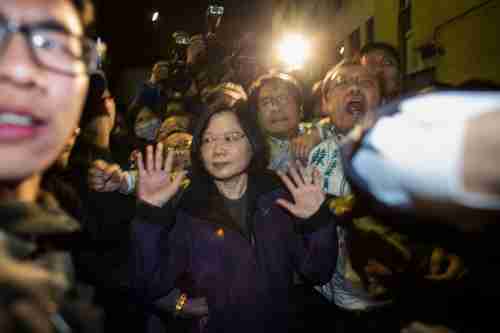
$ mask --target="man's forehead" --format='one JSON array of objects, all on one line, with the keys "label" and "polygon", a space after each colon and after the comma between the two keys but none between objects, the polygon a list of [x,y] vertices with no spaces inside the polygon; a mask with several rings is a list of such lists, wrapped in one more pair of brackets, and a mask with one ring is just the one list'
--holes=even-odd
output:
[{"label": "man's forehead", "polygon": [[260,91],[260,97],[270,96],[275,95],[286,93],[290,93],[290,89],[288,85],[281,81],[275,80],[274,80],[263,84],[263,85]]},{"label": "man's forehead", "polygon": [[337,77],[353,77],[357,76],[368,77],[376,78],[376,74],[370,69],[365,66],[360,65],[356,64],[357,65],[347,65],[342,67],[335,73],[334,78]]},{"label": "man's forehead", "polygon": [[382,49],[376,49],[370,51],[364,55],[363,54],[363,58],[372,58],[376,59],[389,58],[395,60],[394,56],[387,51]]},{"label": "man's forehead", "polygon": [[70,31],[75,34],[82,34],[82,27],[80,19],[75,9],[69,0],[0,0],[0,13],[8,18],[19,24],[34,23],[49,21],[55,21],[61,24]]}]

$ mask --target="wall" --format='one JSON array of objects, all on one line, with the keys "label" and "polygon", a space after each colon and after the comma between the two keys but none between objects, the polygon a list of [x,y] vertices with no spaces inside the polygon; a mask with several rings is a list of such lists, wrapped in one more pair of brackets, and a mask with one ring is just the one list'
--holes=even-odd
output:
[{"label": "wall", "polygon": [[[413,60],[408,72],[418,71],[434,65],[436,69],[436,80],[447,83],[457,84],[471,78],[479,78],[492,80],[500,82],[500,45],[498,41],[500,10],[500,1],[461,0],[452,2],[426,1],[415,1],[418,6],[415,5],[413,18],[414,22],[413,46],[418,47],[427,42],[434,40],[444,50],[444,54],[436,56],[428,61],[422,61],[418,53],[414,51]],[[483,7],[475,9],[472,8],[483,3],[487,4]],[[474,10],[466,15],[466,13],[470,9]],[[437,34],[436,29],[440,27]]]},{"label": "wall", "polygon": [[[434,70],[435,79],[443,83],[457,84],[471,78],[478,78],[492,80],[500,84],[500,44],[497,39],[500,32],[500,0],[455,0],[451,1],[437,0],[412,0],[412,29],[407,35],[407,74],[413,79],[419,75]],[[287,26],[307,26],[316,38],[316,51],[323,63],[330,65],[336,62],[335,51],[340,42],[345,41],[346,55],[353,53],[349,44],[349,35],[360,27],[362,47],[366,40],[366,22],[370,17],[374,17],[375,41],[383,41],[400,48],[399,24],[400,0],[343,0],[343,5],[340,11],[335,11],[332,0],[323,1],[275,0],[273,4],[273,37]],[[421,46],[430,43],[435,39],[436,44],[444,50],[443,54],[423,59],[419,50]],[[312,14],[311,7],[314,2],[322,9]],[[467,14],[467,11],[486,3],[486,5]],[[438,35],[435,30],[440,26]],[[308,7],[304,7],[304,3],[309,3]],[[453,22],[445,23],[453,18]]]}]

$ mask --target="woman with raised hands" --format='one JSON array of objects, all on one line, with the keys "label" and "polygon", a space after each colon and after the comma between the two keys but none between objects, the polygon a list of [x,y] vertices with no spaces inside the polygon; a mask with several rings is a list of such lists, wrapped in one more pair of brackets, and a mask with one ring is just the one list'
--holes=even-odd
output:
[{"label": "woman with raised hands", "polygon": [[[240,103],[231,109],[223,108],[207,112],[202,115],[194,132],[191,151],[192,169],[189,186],[182,186],[185,172],[171,173],[173,155],[169,153],[164,161],[163,145],[147,148],[145,157],[138,155],[137,215],[132,225],[134,275],[133,284],[138,298],[152,314],[160,314],[164,311],[192,319],[191,332],[287,332],[292,313],[289,296],[293,281],[293,273],[297,272],[312,283],[327,282],[333,273],[337,253],[336,228],[327,206],[319,173],[294,163],[287,174],[279,173],[279,178],[267,169],[267,147],[254,114],[248,112],[246,103]],[[178,297],[171,298],[174,289],[180,290]],[[149,331],[157,331],[151,325]]]}]

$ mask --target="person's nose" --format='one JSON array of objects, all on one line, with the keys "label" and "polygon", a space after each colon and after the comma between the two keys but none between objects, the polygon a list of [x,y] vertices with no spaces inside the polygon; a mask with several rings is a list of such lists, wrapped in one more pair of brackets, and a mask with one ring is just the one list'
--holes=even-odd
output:
[{"label": "person's nose", "polygon": [[214,141],[213,152],[214,156],[216,156],[225,155],[227,151],[227,145],[224,139],[220,139],[215,142]]},{"label": "person's nose", "polygon": [[361,93],[360,84],[359,86],[359,81],[355,80],[357,81],[353,81],[349,86],[349,93],[357,95]]},{"label": "person's nose", "polygon": [[281,111],[280,110],[280,104],[278,100],[276,99],[274,99],[270,101],[269,109],[272,113]]}]

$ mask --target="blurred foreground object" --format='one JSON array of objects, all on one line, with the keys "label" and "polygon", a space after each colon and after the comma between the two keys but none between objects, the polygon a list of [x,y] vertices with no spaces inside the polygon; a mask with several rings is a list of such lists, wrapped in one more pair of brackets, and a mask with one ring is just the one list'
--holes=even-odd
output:
[{"label": "blurred foreground object", "polygon": [[479,227],[496,218],[500,213],[500,146],[500,93],[462,92],[446,92],[415,97],[392,104],[378,110],[375,117],[356,127],[343,142],[342,149],[348,176],[359,192],[369,195],[379,206],[393,210],[425,217],[436,217],[467,229]]},{"label": "blurred foreground object", "polygon": [[431,326],[423,324],[419,322],[414,322],[409,326],[401,331],[403,333],[453,333],[456,331],[453,331],[443,326]]}]

